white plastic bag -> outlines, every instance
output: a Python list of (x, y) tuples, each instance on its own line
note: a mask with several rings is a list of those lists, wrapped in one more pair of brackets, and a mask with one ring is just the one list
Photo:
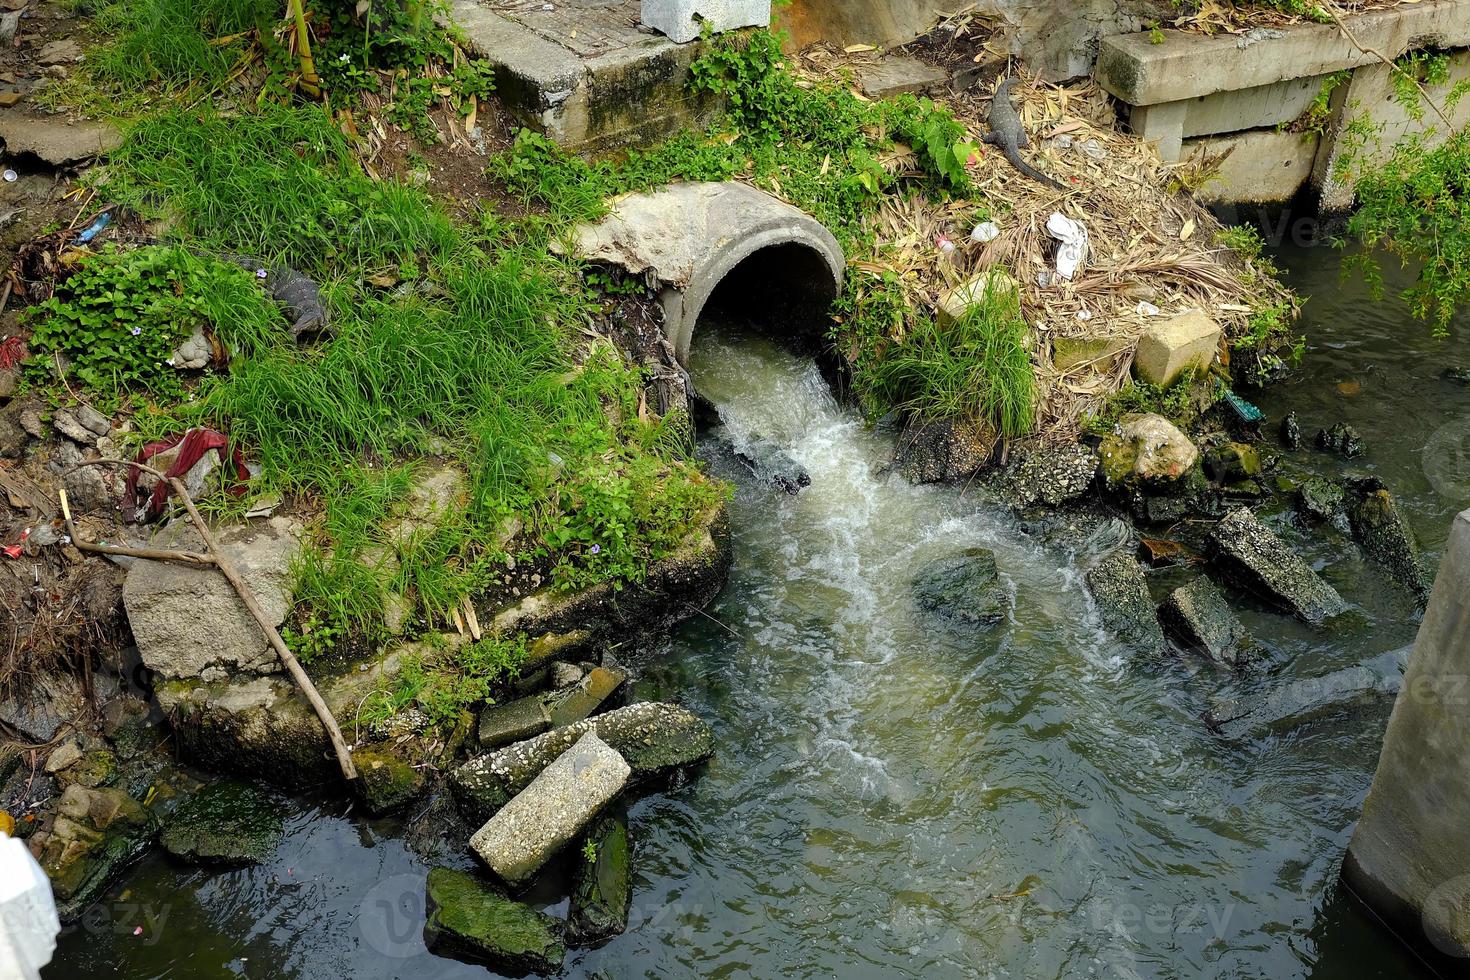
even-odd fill
[(1046, 224), (1047, 231), (1060, 243), (1056, 252), (1056, 274), (1059, 278), (1071, 281), (1087, 259), (1088, 237), (1085, 227), (1081, 223), (1067, 217), (1059, 212), (1053, 212)]
[(51, 961), (60, 927), (49, 881), (23, 842), (0, 833), (0, 977), (4, 980), (38, 980), (41, 968)]

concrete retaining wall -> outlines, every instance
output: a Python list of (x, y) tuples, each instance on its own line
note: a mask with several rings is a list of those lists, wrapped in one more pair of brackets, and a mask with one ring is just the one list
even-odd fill
[[(979, 16), (998, 18), (1010, 39), (1010, 53), (1024, 59), (1029, 67), (1052, 81), (1088, 75), (1096, 59), (1103, 37), (1137, 30), (1168, 13), (1172, 6), (1162, 0), (981, 0), (972, 7)], [(877, 45), (903, 43), (929, 30), (937, 21), (966, 5), (930, 0), (795, 0), (776, 11), (777, 24), (788, 32), (797, 47), (821, 40), (841, 45), (864, 43)]]
[(1454, 959), (1459, 976), (1470, 962), (1470, 682), (1470, 510), (1458, 516), (1389, 722), (1376, 774), (1350, 845), (1343, 871), (1344, 882), (1405, 940), (1430, 956)]
[[(1219, 180), (1206, 187), (1200, 196), (1223, 204), (1288, 200), (1306, 187), (1320, 191), (1323, 211), (1340, 211), (1352, 206), (1352, 178), (1342, 179), (1339, 165), (1349, 141), (1343, 138), (1350, 123), (1365, 114), (1383, 128), (1378, 144), (1357, 155), (1355, 167), (1382, 160), (1398, 138), (1439, 122), (1430, 109), (1423, 123), (1414, 121), (1392, 97), (1391, 69), (1353, 44), (1335, 24), (1306, 24), (1253, 34), (1206, 36), (1176, 31), (1142, 33), (1105, 38), (1095, 71), (1100, 84), (1128, 106), (1133, 131), (1157, 143), (1160, 155), (1167, 163), (1192, 156), (1221, 158)], [(1427, 48), (1446, 50), (1470, 48), (1470, 0), (1429, 0), (1354, 15), (1344, 20), (1361, 45), (1392, 59)], [(1331, 90), (1330, 115), (1321, 133), (1290, 134), (1285, 131), (1340, 74), (1347, 77)], [(1470, 54), (1457, 50), (1451, 57), (1450, 80), (1429, 92), (1439, 102), (1456, 82), (1470, 77)], [(1470, 122), (1470, 99), (1451, 118), (1457, 128)], [(1443, 124), (1428, 145), (1443, 139)]]

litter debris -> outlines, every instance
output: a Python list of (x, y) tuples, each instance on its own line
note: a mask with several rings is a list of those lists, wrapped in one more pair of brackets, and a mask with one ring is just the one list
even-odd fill
[(111, 212), (103, 212), (93, 223), (81, 232), (75, 240), (76, 244), (89, 244), (99, 234), (108, 227), (111, 221)]
[(22, 533), (18, 542), (3, 549), (4, 554), (13, 559), (18, 559), (24, 552), (24, 545), (31, 533), (31, 528), (26, 528)]
[[(231, 449), (228, 438), (216, 430), (204, 428), (193, 428), (179, 436), (146, 444), (135, 459), (143, 464), (156, 457), (172, 453), (173, 459), (164, 472), (168, 478), (180, 478), (188, 484), (194, 476), (200, 484), (214, 465), (207, 466), (204, 474), (195, 474), (195, 468), (211, 452), (217, 453), (220, 461), (232, 464), (236, 474), (229, 486), (229, 491), (236, 496), (243, 493), (250, 474), (238, 447)], [(151, 522), (161, 516), (171, 487), (166, 480), (153, 480), (148, 500), (141, 517)], [(144, 475), (140, 469), (129, 467), (122, 506), (137, 508), (140, 481)], [(191, 496), (196, 491), (190, 487)]]
[(1259, 425), (1264, 419), (1264, 415), (1260, 409), (1231, 391), (1225, 391), (1223, 399), (1232, 410), (1238, 420), (1249, 425)]
[(16, 171), (7, 168), (3, 172), (3, 178), (5, 182), (14, 182), (18, 180), (18, 175)]
[(1135, 308), (1134, 312), (1139, 315), (1144, 316), (1157, 316), (1161, 312), (1160, 308), (1152, 303), (1145, 301), (1140, 301)]
[(955, 248), (954, 242), (945, 235), (940, 234), (936, 239), (936, 245), (941, 252), (946, 254), (954, 252)]
[(1052, 237), (1061, 243), (1057, 249), (1055, 260), (1057, 277), (1070, 281), (1081, 268), (1087, 257), (1088, 241), (1087, 231), (1081, 223), (1067, 217), (1059, 212), (1053, 212), (1045, 227)]
[(1000, 236), (1000, 227), (993, 221), (985, 221), (975, 226), (970, 235), (971, 240), (981, 244), (993, 241)]

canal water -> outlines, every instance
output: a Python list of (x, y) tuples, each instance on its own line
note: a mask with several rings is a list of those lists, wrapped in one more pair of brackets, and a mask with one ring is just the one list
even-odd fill
[[(1394, 650), (1412, 640), (1418, 619), (1411, 599), (1336, 532), (1296, 528), (1283, 512), (1269, 518), (1357, 608), (1352, 628), (1318, 633), (1235, 595), (1238, 611), (1268, 655), (1243, 682), (1187, 661), (1140, 661), (1103, 633), (1079, 571), (1112, 541), (1107, 535), (1047, 546), (977, 488), (915, 488), (883, 470), (893, 442), (835, 401), (812, 364), (762, 340), (710, 325), (697, 335), (690, 371), (725, 420), (702, 441), (709, 469), (738, 486), (732, 509), (736, 559), (728, 586), (707, 611), (640, 656), (639, 697), (679, 700), (713, 724), (719, 753), (700, 780), (632, 807), (636, 877), (630, 930), (601, 949), (569, 953), (570, 976), (1405, 977), (1419, 970), (1336, 886), (1337, 869), (1371, 778), (1389, 704), (1323, 720), (1288, 734), (1232, 746), (1208, 734), (1197, 719), (1212, 697), (1237, 685), (1245, 697)], [(295, 803), (280, 851), (261, 868), (213, 874), (151, 858), (67, 936), (47, 977), (455, 978), (485, 976), (485, 970), (428, 954), (420, 939), (424, 863), (405, 845), (400, 821), (364, 821), (343, 804)], [(1370, 451), (1351, 465), (1305, 448), (1285, 464), (1294, 473), (1376, 472), (1398, 496), (1430, 554), (1438, 555), (1454, 512), (1470, 505), (1470, 389), (1439, 377), (1447, 365), (1470, 365), (1470, 332), (1438, 342), (1395, 301), (1371, 304), (1357, 283), (1339, 281), (1335, 252), (1308, 248), (1279, 255), (1292, 284), (1311, 297), (1303, 325), (1311, 338), (1301, 372), (1259, 400), (1272, 421), (1295, 409), (1307, 431), (1345, 419), (1361, 431)], [(948, 633), (915, 610), (909, 584), (923, 562), (973, 545), (993, 549), (1012, 606), (1008, 621), (980, 634)], [(735, 456), (757, 434), (781, 445), (811, 474), (811, 487), (794, 497), (756, 478)]]

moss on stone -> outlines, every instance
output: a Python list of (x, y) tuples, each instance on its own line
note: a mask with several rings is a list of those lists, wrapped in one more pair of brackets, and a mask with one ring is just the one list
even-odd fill
[(421, 771), (387, 749), (373, 748), (353, 752), (353, 758), (359, 774), (357, 792), (371, 813), (381, 815), (405, 805), (423, 793), (427, 782)]
[(247, 783), (234, 780), (222, 780), (205, 787), (178, 808), (162, 835), (161, 842), (169, 853), (183, 860), (204, 864), (245, 865), (261, 863), (274, 851), (284, 833), (282, 806), (273, 796)]
[(554, 919), (508, 897), (475, 875), (447, 868), (434, 868), (428, 873), (425, 941), (431, 948), (484, 963), (507, 972), (553, 973), (559, 970), (566, 953)]
[(77, 761), (67, 767), (61, 777), (63, 782), (67, 784), (75, 783), (88, 788), (94, 788), (115, 783), (118, 776), (118, 765), (116, 756), (111, 752), (104, 749), (98, 749), (86, 753)]
[(583, 855), (578, 863), (568, 917), (568, 942), (574, 946), (588, 946), (608, 940), (626, 930), (632, 890), (631, 867), (631, 845), (626, 814), (612, 813), (599, 818), (586, 836), (593, 846), (594, 860), (588, 861)]

